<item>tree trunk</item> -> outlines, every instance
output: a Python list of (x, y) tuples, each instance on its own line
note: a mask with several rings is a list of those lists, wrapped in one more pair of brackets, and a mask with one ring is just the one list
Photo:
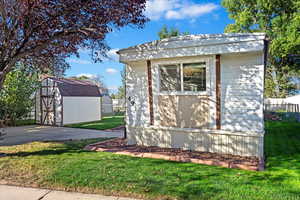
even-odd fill
[(3, 85), (5, 77), (3, 72), (0, 72), (0, 91), (3, 87)]
[(15, 64), (15, 62), (10, 62), (12, 63), (9, 63), (5, 65), (0, 65), (0, 91), (3, 87), (3, 86), (7, 73), (9, 73), (12, 69)]

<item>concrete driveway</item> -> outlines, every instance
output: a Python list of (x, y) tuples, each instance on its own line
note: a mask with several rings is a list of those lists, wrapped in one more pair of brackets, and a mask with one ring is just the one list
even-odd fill
[(72, 140), (76, 140), (96, 138), (119, 137), (123, 137), (125, 131), (104, 131), (84, 129), (73, 128), (59, 127), (44, 126), (32, 125), (34, 126), (11, 127), (5, 129), (6, 134), (0, 142), (0, 146), (18, 145), (19, 144), (29, 143), (35, 141), (57, 141)]

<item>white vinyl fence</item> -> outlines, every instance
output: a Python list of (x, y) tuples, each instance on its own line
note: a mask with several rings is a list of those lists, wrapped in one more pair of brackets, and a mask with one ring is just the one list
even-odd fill
[(290, 97), (286, 98), (266, 98), (264, 102), (264, 109), (265, 111), (278, 112), (278, 111), (285, 112), (299, 112), (300, 102), (299, 103), (299, 104), (293, 102), (292, 104), (290, 101)]

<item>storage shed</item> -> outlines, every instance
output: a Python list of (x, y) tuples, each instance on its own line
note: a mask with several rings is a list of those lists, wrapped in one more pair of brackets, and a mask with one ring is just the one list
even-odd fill
[(101, 119), (101, 95), (98, 86), (88, 81), (84, 81), (60, 78), (48, 77), (43, 79), (41, 83), (41, 88), (37, 91), (36, 96), (36, 123), (44, 125), (61, 126), (68, 124), (80, 123), (83, 122), (96, 121)]
[(261, 33), (240, 33), (235, 34), (189, 35), (155, 41), (119, 50), (120, 62), (126, 63), (126, 105), (127, 109), (126, 118), (127, 140), (129, 144), (177, 148), (200, 151), (247, 156), (263, 157), (264, 125), (263, 113), (264, 73), (264, 67), (266, 60), (266, 47), (265, 34)]

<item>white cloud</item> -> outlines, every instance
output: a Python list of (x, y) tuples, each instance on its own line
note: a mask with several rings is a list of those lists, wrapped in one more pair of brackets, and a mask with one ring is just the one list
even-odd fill
[(178, 0), (149, 0), (151, 1), (147, 1), (146, 6), (146, 14), (149, 18), (153, 20), (157, 20), (161, 18), (164, 14), (165, 12), (174, 8), (174, 4), (173, 3)]
[(120, 49), (112, 49), (107, 52), (106, 53), (107, 57), (102, 56), (104, 55), (99, 54), (100, 58), (104, 61), (114, 61), (118, 62), (119, 60), (118, 61), (119, 57), (119, 56), (116, 52)]
[(78, 52), (81, 53), (85, 53), (86, 54), (90, 52), (90, 49), (84, 48), (79, 48)]
[(115, 74), (119, 72), (119, 71), (113, 68), (108, 68), (107, 67), (106, 72), (110, 74)]
[(119, 56), (116, 52), (120, 49), (112, 49), (108, 51), (107, 54), (107, 55), (109, 58), (110, 59), (114, 61), (118, 61), (119, 57)]
[(146, 14), (149, 18), (153, 20), (157, 20), (161, 18), (170, 19), (191, 19), (196, 18), (205, 14), (211, 13), (212, 11), (216, 10), (219, 6), (213, 3), (209, 3), (201, 4), (195, 3), (190, 0), (151, 0), (146, 2)]
[(178, 11), (170, 10), (166, 12), (165, 17), (168, 19), (180, 19), (182, 17), (180, 13)]
[(113, 86), (108, 86), (107, 88), (112, 91), (117, 91), (118, 90), (118, 86), (117, 86), (111, 85)]
[(88, 73), (82, 73), (75, 76), (78, 77), (85, 76), (88, 77), (89, 79), (93, 79), (97, 77), (97, 75)]
[(79, 59), (69, 59), (67, 60), (69, 63), (82, 64), (92, 64), (91, 61), (87, 60)]

